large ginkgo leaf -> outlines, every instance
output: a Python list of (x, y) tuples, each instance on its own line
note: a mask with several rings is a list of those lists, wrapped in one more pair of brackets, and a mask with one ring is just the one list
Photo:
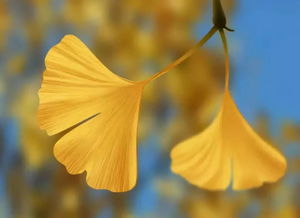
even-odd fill
[(181, 175), (191, 183), (200, 187), (211, 190), (222, 190), (228, 188), (232, 177), (234, 190), (239, 190), (252, 188), (260, 186), (265, 182), (274, 182), (284, 175), (286, 167), (286, 162), (284, 157), (275, 149), (260, 138), (249, 125), (238, 110), (229, 92), (226, 90), (222, 107), (218, 115), (209, 127), (201, 133), (181, 143), (174, 148), (171, 153), (172, 163), (172, 170), (176, 173)]
[(42, 85), (39, 92), (40, 104), (38, 114), (38, 118), (41, 128), (46, 130), (48, 134), (52, 135), (74, 127), (56, 143), (54, 150), (55, 157), (64, 165), (71, 174), (77, 174), (87, 171), (87, 181), (90, 186), (97, 189), (107, 189), (116, 192), (128, 191), (133, 188), (136, 182), (137, 169), (136, 146), (137, 124), (141, 95), (145, 82), (133, 82), (122, 78), (114, 74), (103, 65), (79, 39), (72, 35), (66, 35), (61, 42), (52, 48), (46, 56), (46, 71), (44, 72)]

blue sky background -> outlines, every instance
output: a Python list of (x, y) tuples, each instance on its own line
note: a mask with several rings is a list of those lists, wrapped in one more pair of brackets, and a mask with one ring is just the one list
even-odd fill
[[(228, 26), (235, 29), (235, 33), (227, 32), (228, 39), (231, 58), (231, 90), (240, 109), (250, 123), (261, 113), (268, 115), (274, 131), (277, 132), (281, 122), (288, 121), (300, 122), (300, 105), (299, 98), (300, 88), (299, 84), (300, 78), (300, 70), (299, 66), (300, 58), (300, 1), (294, 0), (281, 1), (277, 0), (267, 0), (263, 1), (259, 0), (238, 0), (233, 12), (228, 18)], [(211, 13), (207, 14), (205, 23), (201, 23), (197, 26), (195, 35), (201, 36), (206, 33), (211, 24)], [(215, 36), (208, 44), (216, 48), (221, 47), (220, 41), (218, 47), (215, 42), (221, 40)]]
[(250, 119), (257, 113), (261, 111), (269, 115), (271, 121), (277, 127), (281, 121), (287, 120), (300, 121), (300, 107), (299, 98), (300, 88), (299, 84), (300, 80), (300, 71), (299, 67), (300, 55), (299, 53), (300, 49), (299, 35), (300, 27), (300, 1), (294, 0), (281, 1), (277, 0), (267, 0), (263, 1), (257, 0), (242, 0), (237, 2), (237, 9), (233, 16), (232, 25), (237, 31), (230, 35), (231, 39), (231, 44), (234, 44), (232, 53), (233, 65), (235, 73), (235, 81), (233, 89), (234, 95), (239, 106), (242, 112)]

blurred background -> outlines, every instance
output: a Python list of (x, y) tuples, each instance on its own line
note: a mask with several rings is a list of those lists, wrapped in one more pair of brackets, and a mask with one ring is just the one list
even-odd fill
[(277, 0), (222, 0), (227, 13), (229, 27), (235, 29), (235, 33), (228, 33), (232, 67), (231, 90), (240, 110), (258, 133), (284, 153), (288, 160), (287, 174), (279, 182), (249, 191), (234, 192), (230, 190), (223, 192), (210, 192), (196, 188), (178, 176), (171, 174), (169, 152), (176, 143), (204, 129), (212, 119), (218, 108), (222, 94), (224, 77), (223, 56), (219, 37), (212, 38), (209, 43), (181, 65), (147, 87), (143, 96), (138, 139), (139, 167), (138, 184), (131, 192), (117, 194), (106, 191), (93, 190), (86, 185), (84, 175), (71, 176), (53, 157), (52, 149), (58, 137), (49, 137), (37, 127), (36, 115), (38, 103), (37, 92), (41, 84), (41, 78), (44, 68), (44, 58), (48, 50), (66, 34), (74, 34), (83, 40), (104, 64), (116, 73), (133, 80), (144, 79), (158, 71), (187, 50), (211, 28), (211, 0), (47, 0), (0, 0), (0, 217), (7, 218), (53, 218), (95, 218), (126, 217), (141, 218), (220, 218), (243, 217), (276, 218), (300, 218), (300, 105), (299, 101), (300, 85), (299, 59), (300, 43), (300, 1), (294, 0), (281, 1)]

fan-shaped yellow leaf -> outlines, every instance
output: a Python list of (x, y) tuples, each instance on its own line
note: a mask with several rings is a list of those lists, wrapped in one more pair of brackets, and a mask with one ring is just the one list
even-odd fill
[(41, 88), (39, 92), (40, 104), (38, 114), (38, 118), (41, 128), (46, 130), (49, 135), (61, 132), (71, 127), (75, 127), (56, 143), (54, 150), (55, 157), (64, 165), (71, 174), (77, 174), (87, 171), (87, 181), (90, 186), (97, 189), (106, 189), (116, 192), (128, 191), (134, 187), (137, 173), (136, 142), (137, 123), (141, 96), (145, 82), (133, 82), (120, 77), (114, 74), (102, 64), (80, 40), (72, 35), (66, 35), (61, 42), (52, 48), (46, 56), (46, 67)]
[(229, 185), (232, 176), (234, 190), (239, 190), (252, 188), (260, 186), (265, 182), (274, 182), (284, 175), (286, 167), (286, 160), (280, 153), (260, 138), (249, 125), (238, 110), (228, 90), (225, 93), (222, 107), (219, 113), (210, 126), (201, 133), (181, 143), (174, 148), (171, 153), (172, 163), (172, 171), (182, 176), (194, 185), (211, 190), (221, 190), (226, 189)]

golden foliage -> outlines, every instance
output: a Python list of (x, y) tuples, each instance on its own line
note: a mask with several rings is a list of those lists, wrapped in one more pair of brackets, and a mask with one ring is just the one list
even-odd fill
[(46, 70), (44, 74), (42, 86), (39, 92), (40, 104), (38, 117), (41, 128), (46, 130), (49, 135), (53, 135), (72, 127), (70, 131), (57, 142), (54, 148), (54, 154), (57, 159), (66, 166), (70, 174), (77, 174), (87, 171), (87, 181), (90, 186), (97, 189), (106, 189), (116, 192), (128, 191), (133, 188), (136, 182), (137, 167), (136, 158), (136, 134), (141, 95), (145, 82), (132, 82), (115, 75), (98, 60), (79, 39), (72, 35), (66, 35), (61, 42), (50, 50), (46, 58)]
[(201, 133), (181, 143), (174, 148), (171, 153), (172, 161), (172, 170), (176, 173), (180, 174), (190, 182), (200, 187), (212, 190), (222, 190), (227, 188), (230, 183), (231, 175), (233, 178), (233, 189), (238, 190), (247, 189), (261, 186), (265, 182), (272, 182), (276, 181), (283, 176), (286, 168), (286, 161), (283, 156), (259, 137), (252, 129), (240, 113), (237, 108), (229, 92), (226, 90), (221, 110), (210, 126)]

